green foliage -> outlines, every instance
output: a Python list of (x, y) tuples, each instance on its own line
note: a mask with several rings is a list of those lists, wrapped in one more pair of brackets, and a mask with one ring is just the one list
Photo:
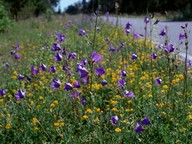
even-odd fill
[(49, 9), (46, 10), (46, 17), (47, 21), (51, 21), (53, 14), (54, 13), (53, 10), (49, 8)]
[(5, 8), (3, 5), (2, 6), (0, 2), (0, 32), (3, 32), (8, 31), (9, 28), (12, 24), (12, 22), (7, 15), (7, 13)]

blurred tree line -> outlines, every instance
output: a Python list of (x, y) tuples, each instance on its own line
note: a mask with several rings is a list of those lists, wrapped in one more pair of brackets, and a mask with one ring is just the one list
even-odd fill
[(59, 0), (0, 0), (1, 2), (0, 4), (6, 7), (6, 11), (9, 13), (10, 17), (15, 18), (13, 19), (18, 20), (20, 16), (22, 18), (27, 18), (33, 16), (38, 16), (43, 13), (49, 12), (52, 7), (52, 6), (56, 6), (58, 4)]
[(65, 10), (67, 13), (74, 14), (81, 12), (86, 13), (95, 12), (98, 8), (104, 13), (108, 11), (110, 13), (115, 13), (117, 9), (115, 7), (115, 3), (118, 3), (119, 8), (118, 9), (118, 13), (125, 14), (133, 14), (137, 15), (151, 13), (156, 13), (165, 14), (165, 12), (171, 12), (174, 17), (175, 15), (175, 18), (187, 19), (192, 18), (192, 0), (86, 0), (81, 0), (80, 2), (76, 3), (73, 5), (71, 5)]

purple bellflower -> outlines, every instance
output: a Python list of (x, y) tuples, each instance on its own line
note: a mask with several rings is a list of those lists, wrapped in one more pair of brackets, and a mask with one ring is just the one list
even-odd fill
[(118, 125), (119, 121), (119, 120), (118, 116), (111, 116), (110, 120), (113, 126), (114, 124), (114, 126)]
[(126, 90), (124, 91), (123, 92), (124, 97), (133, 98), (135, 98), (135, 96), (133, 92)]
[(18, 80), (24, 80), (25, 77), (23, 75), (19, 74), (17, 76)]
[(120, 72), (120, 76), (125, 77), (126, 76), (126, 72), (127, 71), (123, 70)]
[(92, 62), (95, 63), (101, 62), (102, 61), (102, 57), (99, 53), (98, 55), (95, 51), (92, 53), (92, 57), (90, 58), (92, 58)]
[(101, 84), (102, 82), (102, 86), (103, 86), (107, 85), (107, 81), (106, 80), (102, 80)]
[(165, 36), (166, 34), (166, 30), (164, 29), (160, 31), (162, 32), (159, 33), (160, 36)]
[(86, 33), (84, 29), (79, 29), (79, 36), (84, 36)]
[(95, 74), (98, 76), (100, 76), (104, 74), (105, 72), (103, 65), (102, 67), (96, 68), (95, 69)]
[(44, 70), (45, 72), (47, 68), (45, 64), (41, 64), (39, 68), (43, 73)]
[(3, 89), (1, 89), (0, 92), (0, 96), (2, 96), (6, 94), (6, 91)]
[(140, 124), (143, 125), (150, 125), (152, 123), (146, 118), (148, 117), (144, 116), (143, 120), (141, 120)]
[(76, 60), (76, 55), (78, 54), (74, 53), (70, 53), (68, 57), (68, 58), (72, 60)]
[(65, 35), (61, 34), (58, 34), (57, 36), (57, 40), (60, 42), (64, 42), (65, 38)]
[(53, 43), (52, 45), (52, 49), (50, 50), (54, 51), (58, 51), (62, 49), (61, 48), (59, 44), (57, 43)]
[(17, 93), (14, 94), (14, 95), (18, 101), (19, 100), (20, 100), (24, 98), (26, 94), (26, 91), (21, 89), (19, 89)]
[(17, 60), (19, 60), (21, 58), (20, 54), (16, 53), (15, 54), (14, 58)]
[(39, 71), (35, 66), (31, 66), (31, 71), (33, 75), (37, 75), (39, 72)]
[(61, 61), (62, 59), (62, 54), (60, 53), (56, 53), (54, 56), (54, 60), (57, 61)]
[(123, 78), (121, 79), (119, 79), (118, 82), (118, 87), (123, 88), (124, 88), (124, 87), (126, 83), (125, 79)]
[(143, 130), (142, 126), (140, 126), (137, 122), (134, 130), (136, 132), (134, 133), (139, 133), (143, 131), (144, 129)]
[(131, 58), (132, 60), (136, 60), (137, 59), (137, 55), (136, 54), (132, 54)]
[(53, 67), (50, 67), (49, 71), (53, 73), (57, 72), (56, 71), (56, 67), (55, 66), (51, 66)]
[(59, 89), (59, 88), (61, 84), (60, 80), (56, 78), (55, 77), (52, 81), (52, 82), (50, 86), (55, 90)]
[(161, 78), (157, 78), (156, 80), (156, 84), (159, 85), (162, 83), (162, 79)]
[(80, 80), (76, 80), (73, 84), (73, 87), (76, 88), (80, 88), (81, 86), (80, 82), (78, 81)]
[(69, 83), (68, 82), (66, 83), (65, 84), (64, 90), (68, 91), (73, 89), (73, 86)]
[(81, 92), (77, 91), (75, 91), (71, 93), (70, 96), (72, 98), (78, 98), (80, 96)]

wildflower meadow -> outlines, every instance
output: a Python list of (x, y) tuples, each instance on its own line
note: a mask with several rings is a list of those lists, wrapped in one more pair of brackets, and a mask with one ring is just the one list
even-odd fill
[[(186, 54), (184, 60), (179, 57), (179, 49), (169, 42), (167, 34), (168, 30), (166, 27), (159, 32), (159, 38), (164, 39), (164, 43), (157, 45), (153, 44), (152, 34), (154, 25), (158, 25), (159, 20), (150, 15), (143, 18), (143, 27), (146, 31), (143, 35), (134, 33), (132, 24), (128, 21), (124, 28), (120, 28), (117, 24), (114, 26), (99, 20), (99, 12), (91, 16), (80, 16), (72, 18), (65, 16), (59, 17), (54, 17), (49, 23), (43, 18), (24, 20), (15, 24), (8, 34), (1, 34), (0, 55), (0, 126), (0, 143), (54, 143), (83, 144), (87, 143), (104, 144), (160, 143), (175, 144), (187, 144), (192, 143), (192, 106), (191, 102), (192, 94), (192, 63), (188, 58), (188, 52), (190, 47), (188, 43), (191, 34), (188, 29), (188, 24), (184, 22), (181, 26), (181, 33), (177, 40), (185, 47)], [(151, 33), (146, 33), (149, 28)]]

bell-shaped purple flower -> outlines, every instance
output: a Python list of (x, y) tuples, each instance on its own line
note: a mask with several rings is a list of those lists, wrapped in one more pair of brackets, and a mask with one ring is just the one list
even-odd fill
[(68, 82), (66, 83), (65, 84), (64, 90), (68, 91), (73, 89), (73, 86)]
[(123, 70), (120, 72), (120, 76), (125, 77), (126, 76), (126, 72), (127, 71)]
[(80, 88), (81, 86), (80, 82), (78, 81), (80, 80), (76, 80), (73, 84), (73, 87), (76, 88)]
[(81, 102), (84, 106), (87, 102), (86, 98), (81, 98)]
[(152, 123), (146, 118), (148, 117), (144, 116), (143, 120), (141, 120), (140, 124), (143, 125), (150, 125)]
[(167, 46), (163, 49), (168, 53), (173, 52), (174, 51), (174, 47), (173, 44), (171, 44)]
[(10, 53), (12, 55), (16, 54), (15, 53), (15, 50), (11, 50)]
[(185, 39), (185, 35), (184, 34), (180, 34), (179, 36), (179, 40), (184, 40)]
[(21, 89), (19, 89), (17, 93), (14, 94), (14, 95), (18, 101), (19, 100), (20, 100), (24, 98), (26, 94), (26, 91)]
[(140, 37), (140, 35), (136, 33), (133, 34), (134, 39), (139, 39)]
[(44, 70), (45, 72), (47, 68), (45, 64), (41, 64), (39, 68), (43, 73)]
[(70, 53), (68, 57), (68, 58), (72, 60), (76, 60), (76, 55), (78, 54), (74, 53)]
[(64, 42), (65, 38), (65, 35), (61, 34), (58, 34), (57, 36), (57, 40), (60, 42)]
[(84, 29), (79, 29), (79, 36), (84, 36), (86, 33)]
[(71, 93), (70, 96), (72, 98), (78, 98), (80, 96), (81, 92), (77, 91), (75, 91)]
[(119, 121), (119, 120), (118, 116), (111, 116), (110, 120), (113, 126), (114, 124), (114, 126), (118, 125)]
[(157, 54), (156, 53), (152, 53), (150, 57), (152, 59), (156, 59), (157, 58)]
[(82, 59), (84, 60), (81, 60), (79, 64), (84, 67), (85, 66), (86, 66), (88, 62), (87, 59)]
[(96, 68), (95, 69), (95, 74), (98, 76), (100, 76), (104, 74), (105, 72), (103, 65), (102, 67)]
[(150, 20), (147, 16), (146, 18), (145, 16), (144, 21), (146, 24), (149, 23)]
[(123, 88), (124, 88), (124, 87), (126, 84), (126, 82), (124, 78), (120, 79), (118, 81), (118, 87)]
[(92, 58), (91, 56), (92, 60), (93, 63), (97, 63), (101, 61), (102, 61), (102, 57), (99, 53), (98, 55), (95, 51), (92, 53)]
[(19, 74), (17, 76), (18, 80), (24, 80), (25, 77), (23, 75)]
[(54, 60), (57, 61), (61, 61), (62, 59), (62, 54), (60, 53), (56, 53), (54, 56)]
[(143, 131), (145, 130), (141, 127), (143, 126), (140, 126), (137, 122), (134, 130), (136, 132), (134, 133), (139, 133)]
[(53, 51), (57, 51), (61, 50), (61, 48), (59, 44), (60, 43), (53, 43), (52, 46), (51, 50)]
[(17, 61), (18, 60), (21, 58), (20, 54), (16, 53), (15, 53), (14, 57)]
[(31, 71), (33, 75), (37, 75), (39, 72), (39, 71), (35, 66), (31, 66)]
[(132, 60), (136, 60), (137, 59), (137, 55), (136, 54), (132, 54), (131, 58)]
[(56, 71), (56, 67), (55, 66), (51, 66), (49, 70), (50, 72), (55, 73)]
[(132, 26), (133, 25), (129, 22), (128, 21), (125, 27), (125, 29), (130, 29)]
[(108, 82), (107, 81), (103, 79), (101, 83), (102, 83), (102, 86), (104, 86), (108, 84)]
[(162, 79), (161, 78), (157, 78), (156, 80), (156, 84), (159, 85), (162, 83)]
[(133, 98), (135, 98), (135, 96), (133, 92), (126, 90), (124, 91), (123, 92), (124, 97)]
[(88, 70), (86, 68), (79, 64), (77, 64), (77, 68), (76, 72), (80, 74), (80, 78), (82, 78), (87, 77), (88, 73)]
[(6, 94), (6, 91), (3, 89), (1, 89), (0, 92), (0, 96), (2, 96)]
[(160, 31), (162, 32), (159, 33), (160, 36), (165, 36), (166, 34), (166, 30), (164, 29)]
[(52, 81), (50, 86), (55, 90), (59, 89), (59, 88), (61, 84), (60, 80), (56, 78), (55, 77)]

